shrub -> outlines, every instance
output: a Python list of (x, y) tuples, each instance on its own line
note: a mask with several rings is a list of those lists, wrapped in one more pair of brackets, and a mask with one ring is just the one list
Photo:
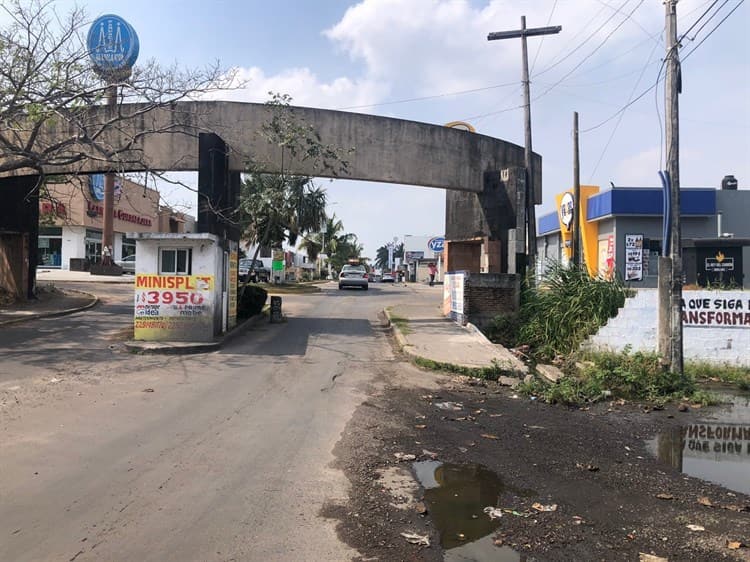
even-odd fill
[(268, 294), (266, 290), (255, 285), (246, 285), (240, 285), (239, 292), (237, 314), (238, 318), (248, 318), (258, 314), (262, 311), (267, 299)]

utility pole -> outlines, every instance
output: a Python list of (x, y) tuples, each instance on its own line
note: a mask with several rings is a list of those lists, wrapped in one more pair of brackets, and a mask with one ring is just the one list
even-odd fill
[(683, 341), (682, 318), (682, 262), (680, 206), (679, 151), (679, 102), (678, 98), (681, 88), (680, 66), (677, 36), (677, 21), (676, 10), (677, 0), (669, 0), (665, 2), (666, 12), (666, 47), (665, 117), (667, 164), (667, 170), (670, 183), (671, 205), (671, 236), (670, 255), (672, 262), (670, 294), (670, 368), (671, 372), (683, 376)]
[(574, 128), (573, 132), (574, 146), (573, 177), (574, 197), (574, 206), (572, 224), (573, 224), (572, 239), (572, 262), (575, 266), (579, 266), (581, 262), (580, 241), (580, 176), (579, 141), (578, 113), (574, 111)]
[(536, 260), (536, 239), (535, 206), (534, 182), (532, 166), (532, 142), (530, 100), (530, 87), (528, 65), (527, 37), (560, 33), (562, 26), (554, 26), (526, 29), (526, 17), (521, 15), (521, 30), (488, 33), (488, 41), (521, 37), (522, 43), (522, 81), (524, 89), (525, 141), (524, 167), (525, 166), (526, 236), (527, 261), (526, 266), (534, 267)]
[[(107, 172), (104, 176), (104, 185), (103, 204), (104, 210), (103, 217), (102, 240), (102, 257), (110, 263), (101, 263), (105, 266), (111, 266), (114, 262), (114, 197), (115, 173), (111, 172)], [(115, 108), (117, 103), (118, 87), (116, 83), (112, 83), (107, 86), (107, 105), (112, 108)], [(110, 249), (104, 253), (105, 247)]]

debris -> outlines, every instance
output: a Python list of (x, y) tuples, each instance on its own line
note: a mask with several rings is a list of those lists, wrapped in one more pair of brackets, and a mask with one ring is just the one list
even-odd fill
[(399, 534), (406, 539), (406, 541), (412, 544), (421, 545), (429, 547), (430, 545), (429, 537), (410, 532), (403, 532)]
[(576, 463), (576, 468), (583, 470), (587, 470), (591, 472), (597, 472), (601, 469), (598, 466), (590, 463), (585, 465), (581, 463)]
[(491, 434), (481, 434), (481, 437), (488, 439), (495, 440), (499, 440), (499, 437), (495, 435)]
[(743, 543), (739, 541), (727, 541), (727, 548), (732, 550), (736, 550), (748, 546)]
[(491, 520), (497, 519), (501, 518), (503, 513), (502, 509), (490, 506), (483, 508), (483, 512), (489, 516)]
[(505, 541), (501, 538), (496, 538), (495, 540), (494, 538), (493, 544), (498, 547), (503, 546), (504, 542)]
[(564, 373), (557, 367), (553, 365), (543, 364), (537, 364), (536, 367), (537, 372), (545, 379), (551, 383), (555, 383), (564, 377)]
[(578, 516), (573, 516), (572, 519), (573, 524), (577, 525), (581, 525), (584, 521), (582, 517)]
[(424, 429), (428, 426), (424, 424), (419, 424), (414, 426), (416, 430), (417, 429)]
[(466, 537), (464, 533), (458, 533), (457, 536), (458, 539), (462, 541), (466, 539)]
[(669, 559), (645, 553), (639, 553), (639, 562), (668, 562)]
[(430, 450), (423, 449), (422, 451), (422, 455), (430, 457), (433, 460), (437, 459), (438, 455), (437, 453), (429, 451)]
[(694, 524), (689, 524), (685, 526), (690, 530), (696, 532), (701, 532), (706, 530), (703, 526)]
[(425, 515), (428, 513), (428, 509), (424, 503), (425, 502), (418, 502), (415, 506), (415, 510), (421, 515)]
[(463, 447), (459, 446), (458, 448), (461, 453), (465, 453), (469, 450), (465, 447)]
[(699, 497), (697, 501), (699, 504), (708, 507), (715, 507), (715, 506), (711, 501), (709, 498), (704, 496), (705, 497)]
[(447, 401), (445, 402), (436, 403), (435, 406), (440, 409), (444, 410), (448, 410), (459, 411), (463, 409), (463, 404), (454, 402)]
[(688, 405), (684, 403), (682, 403), (678, 405), (677, 409), (681, 412), (687, 412), (689, 409)]
[(394, 457), (399, 461), (402, 462), (415, 461), (417, 457), (413, 454), (408, 454), (400, 452), (396, 452), (398, 453), (394, 453)]
[(56, 378), (58, 377), (53, 377), (47, 382), (52, 383), (56, 383), (61, 382), (62, 379)]
[(656, 498), (664, 500), (670, 500), (674, 499), (674, 496), (670, 494), (666, 493), (660, 493), (656, 495)]
[(544, 505), (540, 503), (534, 502), (531, 507), (536, 510), (542, 512), (552, 512), (556, 511), (558, 507), (557, 504), (552, 504)]
[(153, 393), (154, 391), (154, 389), (152, 388), (147, 388), (142, 391), (142, 392)]

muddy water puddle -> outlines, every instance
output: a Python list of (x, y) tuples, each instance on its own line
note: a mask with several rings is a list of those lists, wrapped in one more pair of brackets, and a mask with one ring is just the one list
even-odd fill
[(491, 519), (483, 510), (487, 507), (500, 507), (503, 500), (512, 501), (512, 497), (525, 497), (536, 495), (534, 491), (515, 489), (504, 484), (497, 474), (479, 465), (458, 465), (433, 461), (421, 461), (413, 464), (414, 472), (425, 491), (424, 499), (429, 509), (430, 516), (440, 535), (441, 546), (444, 550), (444, 560), (448, 562), (471, 561), (521, 562), (526, 559), (511, 548), (495, 546), (492, 534), (502, 523), (502, 518)]
[(663, 432), (647, 442), (648, 450), (661, 461), (670, 465), (686, 474), (719, 484), (734, 491), (750, 494), (750, 393), (738, 395), (724, 395), (728, 403), (715, 409), (703, 419), (695, 423)]

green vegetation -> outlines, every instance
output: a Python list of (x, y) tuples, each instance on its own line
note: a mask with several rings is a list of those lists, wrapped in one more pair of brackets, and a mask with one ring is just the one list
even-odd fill
[(567, 376), (554, 384), (537, 379), (520, 385), (519, 392), (529, 395), (538, 396), (548, 402), (569, 405), (578, 405), (616, 398), (631, 400), (640, 400), (660, 405), (673, 400), (682, 400), (703, 405), (710, 405), (719, 403), (718, 397), (704, 390), (697, 389), (694, 377), (686, 374), (683, 380), (664, 370), (656, 353), (626, 352), (617, 354), (609, 353), (591, 353), (585, 356), (585, 361), (567, 367)]
[(251, 317), (258, 314), (262, 311), (267, 299), (268, 293), (265, 289), (256, 285), (245, 285), (240, 288), (238, 300), (237, 316), (242, 319)]
[(270, 294), (303, 294), (318, 293), (321, 291), (320, 287), (312, 283), (289, 283), (275, 284), (260, 283), (254, 285), (264, 289)]
[(619, 279), (590, 278), (585, 267), (567, 267), (554, 262), (537, 285), (527, 283), (522, 292), (520, 312), (516, 315), (497, 317), (487, 332), (489, 338), (508, 347), (516, 347), (521, 344), (530, 346), (531, 355), (538, 360), (551, 360), (558, 356), (572, 354), (591, 335), (623, 306), (628, 290)]
[(486, 334), (491, 339), (508, 347), (528, 346), (528, 354), (533, 362), (549, 361), (562, 362), (566, 377), (554, 384), (538, 379), (520, 385), (519, 392), (539, 397), (548, 402), (575, 405), (619, 398), (649, 402), (658, 406), (672, 400), (682, 400), (701, 405), (717, 404), (718, 400), (713, 394), (697, 387), (698, 383), (708, 381), (734, 384), (743, 389), (750, 389), (750, 369), (728, 366), (720, 367), (703, 363), (686, 362), (683, 378), (665, 370), (657, 353), (630, 352), (616, 353), (588, 353), (579, 351), (581, 344), (623, 306), (629, 289), (618, 279), (589, 278), (586, 269), (553, 264), (536, 288), (528, 283), (522, 293), (521, 309), (517, 315), (497, 317)]
[(477, 367), (475, 368), (462, 366), (454, 364), (435, 361), (421, 357), (415, 356), (413, 359), (415, 364), (427, 369), (437, 371), (443, 371), (477, 378), (487, 380), (497, 380), (501, 376), (514, 376), (518, 374), (511, 369), (504, 367), (495, 360), (491, 367)]
[(390, 319), (391, 323), (395, 325), (402, 334), (405, 335), (412, 333), (412, 331), (409, 327), (408, 323), (408, 319), (399, 316), (394, 314), (390, 313)]

